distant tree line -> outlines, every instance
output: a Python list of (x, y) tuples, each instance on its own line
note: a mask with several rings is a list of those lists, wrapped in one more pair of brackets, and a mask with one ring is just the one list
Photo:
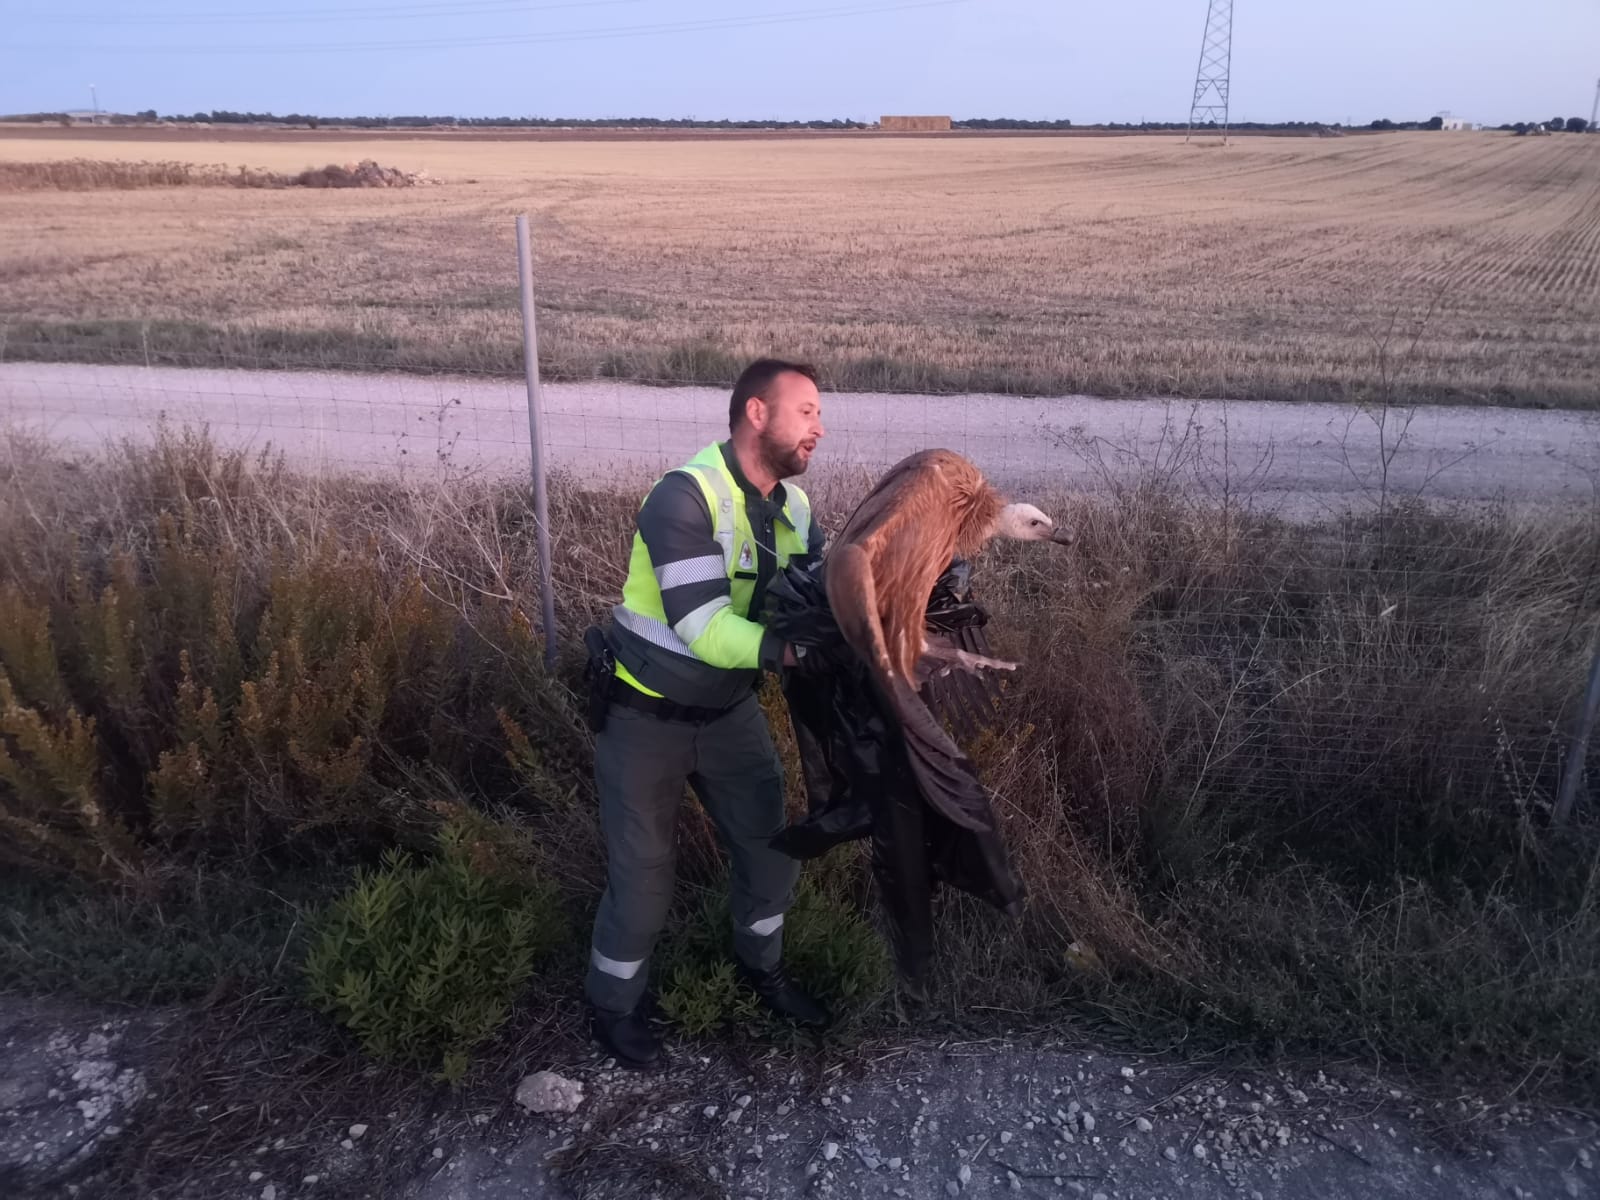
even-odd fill
[(581, 128), (689, 128), (744, 129), (800, 128), (825, 129), (867, 128), (865, 123), (840, 119), (799, 121), (635, 117), (619, 118), (496, 117), (472, 117), (409, 115), (373, 117), (364, 116), (332, 118), (298, 113), (277, 114), (214, 110), (189, 114), (176, 114), (161, 118), (167, 120), (219, 124), (270, 124), (319, 126), (326, 125), (347, 128), (413, 128), (438, 126), (532, 128), (572, 127)]
[[(18, 123), (71, 124), (74, 118), (73, 114), (66, 112), (33, 112), (0, 116), (0, 120)], [(133, 114), (103, 112), (99, 114), (100, 119), (114, 125), (127, 125), (154, 122), (159, 119), (155, 110), (146, 110)]]
[(1366, 128), (1377, 131), (1395, 131), (1442, 130), (1444, 121), (1443, 116), (1435, 116), (1425, 120), (1415, 121), (1396, 121), (1386, 118), (1374, 119)]
[(1516, 122), (1499, 126), (1500, 129), (1512, 132), (1519, 136), (1523, 136), (1533, 133), (1573, 132), (1578, 133), (1588, 132), (1590, 125), (1588, 120), (1580, 117), (1557, 118), (1542, 122)]
[(952, 128), (990, 130), (996, 129), (1035, 130), (1059, 130), (1073, 128), (1073, 123), (1068, 119), (1048, 120), (1027, 120), (1008, 118), (972, 118), (961, 120), (952, 120)]
[[(133, 114), (101, 114), (111, 124), (164, 121), (211, 124), (239, 124), (368, 129), (446, 127), (481, 128), (528, 128), (717, 129), (740, 130), (796, 129), (836, 130), (869, 128), (871, 123), (847, 119), (781, 120), (749, 120), (641, 117), (611, 118), (511, 117), (468, 117), (419, 115), (332, 117), (298, 113), (282, 114), (217, 110), (161, 115), (149, 108)], [(1107, 122), (1076, 126), (1069, 118), (1042, 120), (1000, 117), (952, 120), (952, 128), (967, 130), (1035, 130), (1176, 131), (1190, 128), (1186, 121)], [(1313, 132), (1346, 128), (1340, 124), (1303, 121), (1240, 121), (1230, 123), (1230, 129), (1240, 131)], [(1590, 123), (1581, 117), (1569, 117), (1540, 122), (1518, 122), (1499, 125), (1498, 129), (1520, 135), (1545, 132), (1586, 132)], [(1372, 120), (1365, 128), (1376, 131), (1441, 130), (1444, 118), (1436, 116), (1416, 121)], [(43, 123), (70, 123), (70, 115), (61, 111), (5, 115), (7, 121)], [(1201, 127), (1216, 128), (1214, 121)]]
[[(1519, 135), (1541, 132), (1587, 132), (1590, 123), (1585, 119), (1577, 117), (1562, 118), (1558, 117), (1544, 122), (1518, 122), (1499, 125), (1497, 129)], [(1435, 116), (1424, 122), (1396, 122), (1386, 119), (1373, 120), (1368, 127), (1374, 130), (1439, 130), (1443, 128), (1444, 117)]]
[[(253, 124), (370, 129), (451, 126), (469, 128), (587, 128), (806, 129), (869, 129), (874, 123), (848, 119), (778, 120), (750, 120), (642, 117), (610, 118), (514, 117), (467, 117), (422, 115), (330, 117), (298, 113), (281, 114), (217, 110), (158, 115), (152, 109), (130, 117), (118, 117), (117, 121), (168, 121), (213, 124)], [(1114, 122), (1076, 125), (1070, 119), (970, 118), (952, 121), (952, 128), (975, 130), (1028, 130), (1057, 131), (1075, 129), (1128, 131), (1171, 131), (1188, 129), (1188, 122)], [(1229, 127), (1238, 130), (1314, 131), (1335, 127), (1319, 122), (1285, 121), (1281, 122), (1233, 122)], [(56, 119), (63, 114), (32, 114), (7, 120)]]
[[(1171, 131), (1186, 130), (1190, 127), (1187, 121), (1166, 122), (1154, 121), (1077, 124), (1068, 119), (1046, 120), (1029, 120), (1010, 118), (971, 118), (952, 121), (952, 127), (959, 129), (1006, 130), (1064, 130), (1068, 129), (1134, 131)], [(1268, 122), (1246, 121), (1230, 122), (1229, 128), (1235, 130), (1290, 131), (1312, 132), (1337, 127), (1324, 122), (1296, 121)], [(1201, 127), (1218, 127), (1215, 122), (1209, 122)]]

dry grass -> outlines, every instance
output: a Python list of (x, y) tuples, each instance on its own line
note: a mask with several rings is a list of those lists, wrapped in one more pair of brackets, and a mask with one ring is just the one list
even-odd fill
[(105, 161), (80, 158), (62, 161), (28, 162), (0, 161), (0, 192), (132, 190), (146, 188), (193, 187), (280, 188), (294, 187), (337, 188), (380, 186), (411, 186), (416, 180), (400, 172), (381, 168), (374, 162), (309, 168), (295, 174), (213, 164), (201, 164), (179, 161)]
[(252, 178), (246, 171), (231, 171), (225, 166), (203, 166), (196, 163), (160, 162), (94, 162), (93, 158), (68, 158), (62, 162), (24, 163), (0, 162), (0, 192), (90, 192), (101, 189), (127, 190), (136, 187), (230, 187), (237, 180)]
[(88, 159), (73, 159), (62, 161), (28, 162), (0, 162), (0, 192), (123, 190), (187, 186), (238, 187), (287, 187), (288, 177), (279, 174), (242, 168), (236, 170), (216, 164), (200, 164), (178, 161), (100, 161)]
[[(1042, 1018), (1088, 1004), (1148, 1043), (1165, 1038), (1308, 1044), (1520, 1075), (1532, 1068), (1591, 1087), (1600, 1076), (1600, 819), (1590, 790), (1565, 830), (1549, 826), (1565, 723), (1600, 624), (1600, 544), (1593, 519), (1553, 525), (1407, 509), (1307, 530), (1178, 493), (1160, 483), (1066, 504), (1081, 541), (1071, 555), (1021, 546), (986, 557), (978, 576), (998, 650), (1027, 664), (1009, 685), (1008, 723), (973, 750), (1000, 797), (1006, 833), (1031, 896), (1020, 926), (956, 897), (941, 905), (941, 990), (948, 1012), (972, 1020), (987, 1005)], [(151, 573), (163, 552), (160, 512), (180, 512), (195, 553), (225, 553), (242, 628), (254, 622), (266, 580), (316, 568), (331, 546), (385, 590), (416, 575), (459, 625), (447, 657), (395, 691), (359, 819), (230, 848), (223, 825), (201, 844), (142, 833), (154, 884), (183, 891), (199, 866), (260, 883), (309, 871), (326, 884), (377, 840), (423, 841), (435, 801), (482, 808), (510, 854), (527, 855), (566, 896), (581, 932), (602, 874), (584, 736), (564, 687), (577, 685), (571, 646), (555, 681), (541, 675), (536, 639), (507, 640), (505, 613), (538, 611), (527, 496), (516, 487), (462, 479), (443, 486), (301, 477), (214, 451), (202, 439), (172, 440), (74, 467), (42, 446), (12, 442), (0, 473), (0, 580), (63, 606), (120, 551)], [(551, 507), (561, 623), (574, 632), (610, 605), (620, 587), (635, 499), (567, 481)], [(0, 947), (0, 981), (16, 973), (16, 949), (71, 961), (70, 931), (90, 918), (31, 900)], [(862, 859), (844, 850), (808, 868), (808, 879), (837, 901), (865, 897)], [(680, 828), (685, 883), (715, 885), (721, 866), (705, 822), (688, 818)], [(203, 948), (179, 956), (203, 970), (219, 957), (210, 928), (251, 929), (228, 905), (187, 925)], [(825, 522), (835, 524), (851, 497), (819, 495)], [(145, 798), (132, 788), (119, 801), (136, 831)], [(152, 666), (148, 695), (172, 690), (169, 668)], [(278, 941), (260, 956), (226, 950), (239, 963), (283, 958)], [(528, 736), (520, 742), (493, 715), (503, 705)], [(130, 726), (110, 708), (93, 707), (107, 731)], [(548, 988), (576, 988), (576, 965)], [(140, 728), (162, 729), (159, 704)], [(281, 913), (258, 924), (280, 937)]]
[[(251, 143), (251, 164), (267, 171), (300, 171), (308, 155), (384, 159), (452, 182), (431, 192), (316, 194), (221, 190), (0, 196), (2, 306), (11, 356), (185, 361), (516, 370), (518, 339), (512, 215), (534, 214), (543, 357), (552, 374), (725, 381), (731, 360), (775, 348), (823, 362), (835, 386), (1314, 399), (1367, 395), (1388, 383), (1405, 399), (1591, 406), (1600, 391), (1600, 138), (1414, 134), (1335, 139), (1245, 139), (1225, 149), (1162, 138), (919, 141), (495, 142), (435, 138)], [(0, 162), (82, 156), (86, 142), (0, 139)], [(215, 142), (172, 142), (172, 158), (207, 163), (221, 156)], [(93, 152), (105, 160), (148, 157), (149, 144), (105, 140)], [(1425, 319), (1426, 334), (1401, 364), (1394, 353)]]

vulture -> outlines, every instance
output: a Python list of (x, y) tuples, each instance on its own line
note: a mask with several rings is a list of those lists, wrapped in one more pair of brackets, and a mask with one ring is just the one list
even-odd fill
[(931, 676), (951, 670), (1014, 669), (1016, 664), (973, 653), (940, 638), (930, 641), (926, 630), (929, 596), (954, 559), (970, 559), (994, 536), (1026, 541), (1071, 542), (1042, 511), (1029, 504), (1007, 502), (968, 460), (948, 450), (929, 450), (912, 455), (890, 469), (856, 509), (826, 555), (825, 584), (829, 606), (845, 640), (867, 666), (876, 689), (900, 725), (910, 763), (925, 800), (959, 826), (983, 833), (993, 828), (987, 795), (919, 693)]
[(994, 536), (1030, 541), (1071, 542), (1039, 508), (1006, 501), (967, 459), (944, 449), (911, 455), (889, 470), (858, 506), (820, 564), (793, 564), (774, 582), (770, 628), (800, 646), (829, 647), (829, 661), (846, 664), (825, 676), (795, 673), (784, 683), (809, 796), (809, 816), (781, 833), (772, 844), (797, 858), (811, 858), (846, 840), (871, 836), (874, 873), (888, 914), (899, 974), (913, 995), (926, 997), (933, 938), (931, 896), (936, 883), (950, 884), (1015, 914), (1023, 891), (1010, 867), (988, 792), (941, 720), (970, 725), (959, 702), (984, 714), (988, 698), (975, 679), (978, 672), (1017, 666), (991, 657), (981, 631), (987, 615), (970, 597), (968, 559)]

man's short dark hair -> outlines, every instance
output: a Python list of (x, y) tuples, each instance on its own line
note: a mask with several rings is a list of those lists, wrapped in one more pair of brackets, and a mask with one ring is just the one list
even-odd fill
[(818, 378), (816, 368), (809, 364), (762, 357), (746, 367), (735, 383), (730, 402), (729, 419), (730, 432), (736, 430), (746, 419), (746, 402), (753, 397), (770, 402), (777, 378), (786, 373), (796, 373), (816, 383)]

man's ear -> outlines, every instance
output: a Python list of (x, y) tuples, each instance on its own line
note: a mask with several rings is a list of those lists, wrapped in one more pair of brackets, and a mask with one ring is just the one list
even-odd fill
[(755, 431), (760, 432), (764, 429), (769, 414), (766, 402), (759, 397), (750, 397), (745, 403), (746, 420)]

